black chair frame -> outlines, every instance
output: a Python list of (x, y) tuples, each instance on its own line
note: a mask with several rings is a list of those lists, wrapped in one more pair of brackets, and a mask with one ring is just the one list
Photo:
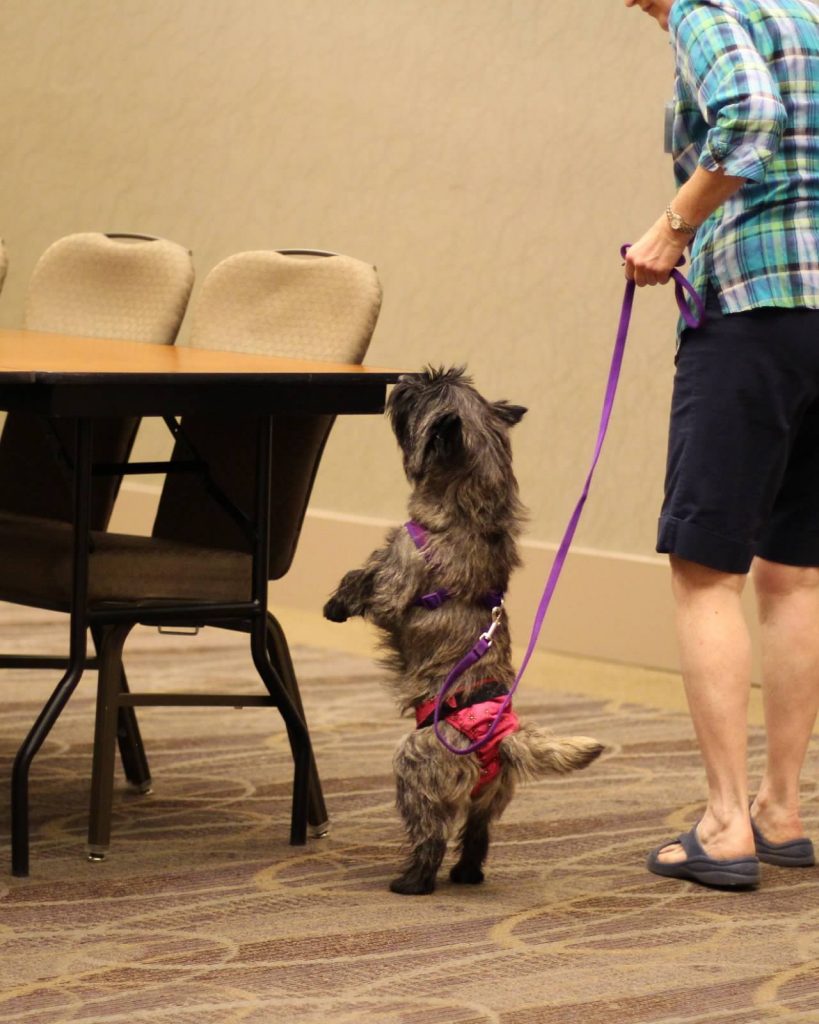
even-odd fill
[[(94, 860), (104, 857), (110, 834), (110, 809), (114, 748), (118, 737), (128, 779), (144, 786), (150, 780), (133, 709), (138, 706), (260, 706), (277, 708), (285, 722), (294, 762), (290, 843), (298, 846), (306, 842), (308, 821), (319, 835), (326, 830), (327, 815), (291, 658), (282, 627), (267, 609), (272, 432), (273, 416), (257, 417), (255, 504), (253, 519), (247, 526), (252, 536), (252, 575), (249, 600), (217, 602), (146, 602), (88, 607), (90, 485), (93, 473), (138, 473), (165, 469), (175, 473), (181, 468), (206, 471), (196, 458), (185, 466), (173, 462), (92, 466), (92, 418), (78, 418), (75, 426), (73, 585), (68, 659), (25, 658), (25, 667), (66, 667), (66, 671), (16, 755), (12, 778), (12, 871), (17, 876), (27, 876), (29, 869), (29, 772), (32, 761), (87, 668), (97, 664), (100, 671), (96, 722), (89, 831), (89, 854)], [(211, 625), (249, 632), (252, 661), (268, 693), (264, 695), (174, 694), (141, 694), (129, 692), (122, 664), (122, 650), (127, 636), (137, 624), (152, 626), (195, 627)], [(98, 660), (87, 659), (87, 633), (90, 629), (97, 645)], [(0, 667), (21, 667), (20, 656), (0, 656)]]

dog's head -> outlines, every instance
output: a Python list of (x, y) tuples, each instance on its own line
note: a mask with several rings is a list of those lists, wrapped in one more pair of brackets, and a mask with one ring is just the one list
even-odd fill
[(467, 474), (478, 477), (511, 471), (511, 453), (507, 431), (525, 415), (526, 408), (503, 401), (488, 402), (474, 387), (463, 366), (448, 369), (427, 367), (421, 374), (401, 377), (389, 397), (388, 410), (395, 435), (402, 452), (405, 472), (412, 485), (422, 481), (446, 483)]

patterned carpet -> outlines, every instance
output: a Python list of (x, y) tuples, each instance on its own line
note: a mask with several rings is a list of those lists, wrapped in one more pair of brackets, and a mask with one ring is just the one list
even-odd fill
[[(444, 879), (433, 897), (403, 898), (386, 891), (400, 857), (401, 832), (393, 806), (391, 751), (405, 727), (393, 712), (378, 667), (365, 656), (297, 644), (293, 650), (333, 823), (330, 835), (298, 849), (287, 845), (291, 774), (284, 732), (277, 717), (265, 710), (143, 709), (141, 722), (155, 780), (153, 795), (137, 797), (117, 781), (112, 853), (102, 865), (83, 860), (93, 708), (93, 678), (86, 678), (35, 762), (32, 783), (32, 876), (14, 880), (8, 870), (8, 803), (4, 796), (0, 816), (4, 837), (0, 883), (0, 1020), (40, 1024), (239, 1024), (613, 1024), (753, 1024), (764, 1021), (819, 1021), (819, 871), (764, 868), (763, 887), (757, 893), (727, 894), (653, 877), (643, 869), (646, 850), (693, 820), (700, 806), (701, 774), (687, 716), (623, 697), (628, 670), (558, 657), (545, 658), (523, 687), (517, 709), (554, 729), (596, 735), (610, 747), (606, 756), (584, 773), (524, 787), (499, 825), (483, 887), (462, 889)], [(210, 678), (245, 691), (253, 679), (242, 637), (211, 630), (194, 639), (160, 637), (146, 630), (136, 633), (126, 652), (131, 684), (202, 687)], [(5, 672), (5, 711), (0, 726), (0, 770), (7, 779), (15, 750), (54, 681), (53, 673)], [(2, 649), (60, 650), (66, 634), (63, 619), (0, 607)], [(819, 753), (814, 749), (806, 779), (807, 820), (819, 834)], [(751, 766), (758, 772), (764, 743), (754, 729)]]

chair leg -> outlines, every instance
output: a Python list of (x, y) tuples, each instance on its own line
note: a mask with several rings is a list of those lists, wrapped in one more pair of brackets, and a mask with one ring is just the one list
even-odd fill
[[(120, 706), (118, 710), (117, 723), (117, 738), (121, 761), (126, 778), (140, 793), (146, 794), (151, 791), (151, 775), (134, 708), (129, 706), (124, 707)], [(101, 626), (91, 626), (91, 632), (95, 647), (99, 653), (101, 646)], [(126, 695), (129, 691), (127, 678), (123, 667), (121, 671), (120, 692)]]
[(122, 652), (125, 641), (133, 627), (133, 623), (124, 623), (101, 630), (99, 652), (100, 662), (93, 757), (88, 839), (89, 860), (104, 860), (110, 841), (111, 819), (115, 749), (117, 738), (117, 724), (122, 678)]
[(308, 807), (310, 792), (310, 774), (312, 754), (309, 733), (305, 723), (271, 659), (267, 644), (267, 628), (263, 618), (253, 625), (251, 632), (251, 651), (255, 667), (268, 691), (275, 700), (286, 726), (294, 763), (293, 794), (290, 841), (291, 845), (304, 845), (307, 839)]
[[(136, 788), (141, 795), (149, 794), (152, 790), (152, 780), (134, 708), (130, 706), (119, 706), (117, 718), (117, 738), (120, 756), (126, 778), (130, 784)], [(129, 694), (127, 678), (123, 668), (120, 678), (120, 694)]]
[[(272, 613), (267, 613), (267, 644), (269, 656), (301, 719), (306, 723), (306, 719), (296, 676), (285, 635), (281, 625)], [(309, 773), (308, 822), (312, 835), (317, 838), (326, 835), (329, 830), (329, 819), (314, 755), (311, 746)]]
[(308, 734), (303, 722), (295, 722), (281, 709), (285, 722), (294, 763), (290, 845), (303, 845), (307, 842), (308, 809), (310, 794), (310, 770), (312, 753)]

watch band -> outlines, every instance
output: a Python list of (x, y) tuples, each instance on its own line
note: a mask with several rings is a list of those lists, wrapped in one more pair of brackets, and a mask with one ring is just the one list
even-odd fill
[(671, 202), (666, 206), (666, 215), (672, 230), (679, 232), (693, 235), (698, 231), (696, 227), (690, 224), (680, 215), (672, 209)]

